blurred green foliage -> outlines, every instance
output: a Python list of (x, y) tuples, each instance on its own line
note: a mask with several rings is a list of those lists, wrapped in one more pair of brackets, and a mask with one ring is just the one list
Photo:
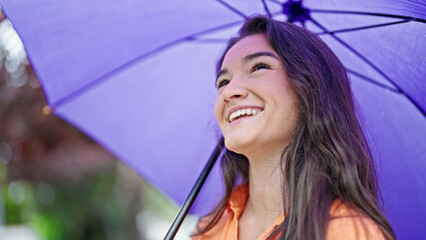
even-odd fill
[[(5, 221), (6, 225), (29, 223), (39, 235), (41, 239), (49, 240), (102, 239), (135, 239), (128, 227), (134, 225), (134, 219), (128, 217), (134, 215), (129, 211), (132, 211), (123, 199), (123, 195), (130, 195), (117, 184), (117, 175), (115, 169), (108, 169), (92, 175), (81, 181), (75, 182), (42, 182), (36, 183), (23, 180), (17, 180), (7, 184), (3, 184), (2, 191), (4, 197)], [(46, 200), (46, 192), (48, 196)]]
[(5, 221), (4, 222), (9, 225), (23, 223), (28, 222), (31, 216), (31, 212), (33, 208), (34, 202), (34, 197), (33, 190), (30, 184), (26, 181), (14, 181), (9, 184), (3, 184), (2, 189), (2, 196), (4, 196), (3, 202), (4, 202)]

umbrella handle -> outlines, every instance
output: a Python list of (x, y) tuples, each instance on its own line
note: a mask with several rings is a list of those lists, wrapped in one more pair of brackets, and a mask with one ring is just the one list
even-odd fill
[(182, 223), (189, 211), (193, 203), (211, 170), (220, 154), (221, 150), (222, 150), (224, 145), (224, 141), (223, 136), (218, 143), (201, 173), (198, 178), (191, 191), (185, 201), (180, 208), (171, 226), (164, 239), (165, 240), (173, 240)]

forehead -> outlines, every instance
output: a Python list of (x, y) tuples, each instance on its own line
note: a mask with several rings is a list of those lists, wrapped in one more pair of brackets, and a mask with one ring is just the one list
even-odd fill
[(238, 41), (235, 45), (231, 47), (225, 55), (224, 59), (222, 63), (222, 68), (230, 63), (236, 61), (240, 61), (244, 57), (253, 53), (262, 52), (266, 51), (271, 52), (277, 55), (273, 48), (269, 44), (263, 34), (256, 34), (254, 35), (250, 35)]

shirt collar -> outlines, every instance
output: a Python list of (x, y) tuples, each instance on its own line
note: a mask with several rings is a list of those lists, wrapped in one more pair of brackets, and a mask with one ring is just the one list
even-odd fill
[(236, 187), (235, 187), (231, 194), (229, 201), (230, 208), (231, 208), (234, 213), (236, 218), (238, 219), (242, 213), (245, 207), (249, 194), (249, 188), (247, 183), (244, 183), (240, 185)]

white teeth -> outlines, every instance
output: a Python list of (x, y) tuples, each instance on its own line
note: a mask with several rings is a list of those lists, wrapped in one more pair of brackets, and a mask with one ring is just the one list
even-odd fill
[(238, 110), (230, 114), (229, 118), (229, 122), (231, 122), (237, 117), (244, 115), (256, 115), (261, 112), (260, 110), (252, 109), (242, 109)]

